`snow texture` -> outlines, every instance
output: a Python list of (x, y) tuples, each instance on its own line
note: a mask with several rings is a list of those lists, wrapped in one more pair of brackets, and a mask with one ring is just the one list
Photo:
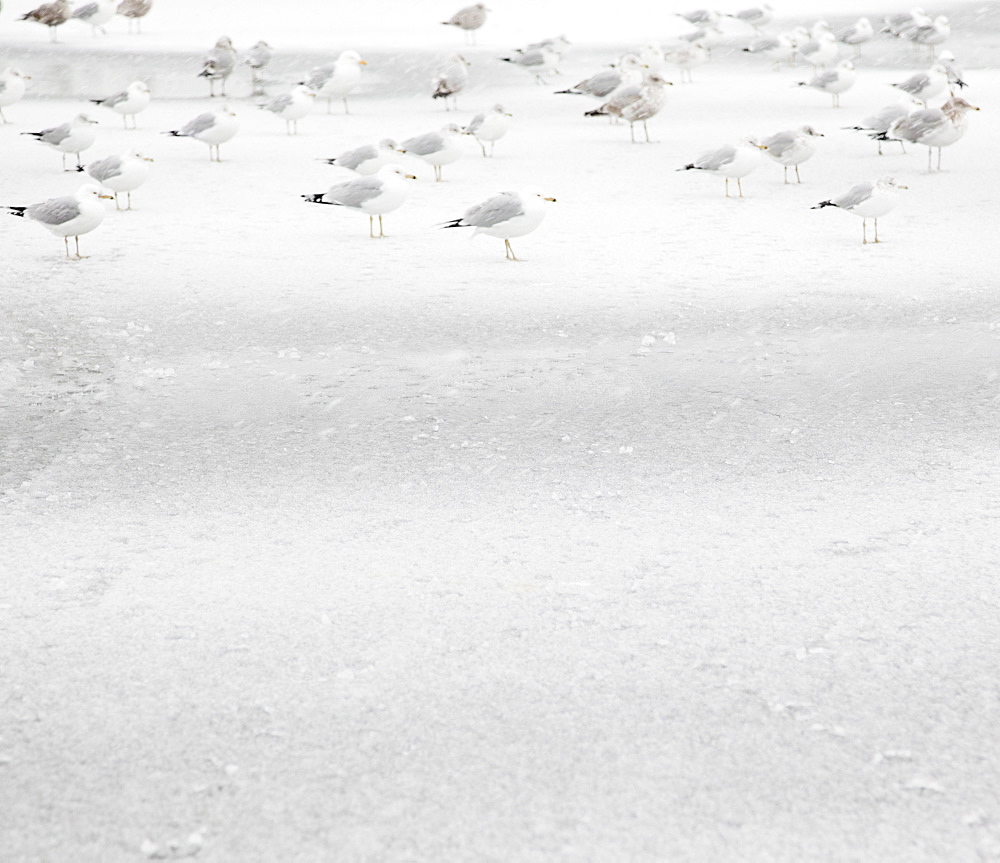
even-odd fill
[[(996, 224), (1000, 15), (982, 2), (944, 7), (977, 114), (933, 174), (922, 148), (885, 147), (845, 129), (897, 98), (889, 83), (926, 66), (927, 53), (881, 35), (865, 46), (842, 108), (794, 83), (805, 74), (739, 51), (754, 35), (738, 25), (648, 124), (655, 144), (631, 145), (626, 126), (582, 116), (596, 101), (553, 94), (630, 50), (682, 31), (678, 4), (622, 3), (611, 21), (578, 3), (498, 2), (471, 48), (444, 21), (461, 4), (205, 3), (163, 0), (132, 36), (118, 17), (103, 38), (70, 21), (51, 45), (45, 28), (16, 20), (30, 5), (8, 1), (0, 14), (0, 62), (31, 74), (28, 97), (4, 111), (1, 204), (24, 205), (76, 190), (79, 175), (60, 172), (59, 155), (18, 133), (66, 121), (89, 99), (142, 78), (154, 93), (134, 132), (105, 117), (85, 162), (135, 147), (155, 160), (149, 181), (80, 243), (87, 260), (66, 261), (61, 241), (29, 221), (0, 217), (0, 860), (12, 861), (554, 861), (1000, 861), (1000, 599), (1000, 310)], [(263, 37), (276, 49), (264, 85), (272, 96), (348, 47), (369, 61), (348, 115), (314, 110), (290, 138), (279, 120), (255, 108), (242, 63), (228, 84), (243, 126), (213, 164), (203, 143), (161, 135), (215, 105), (197, 75), (201, 55), (225, 32), (242, 52)], [(412, 157), (408, 202), (384, 219), (388, 239), (369, 240), (365, 215), (300, 200), (353, 175), (319, 160), (389, 136), (398, 140), (468, 118), (500, 101), (515, 117), (491, 160), (469, 138), (441, 184)], [(676, 170), (709, 148), (808, 124), (825, 133), (796, 185), (769, 159), (743, 181), (745, 199), (725, 199), (723, 178)], [(501, 241), (436, 227), (492, 193), (531, 186), (556, 199), (540, 229), (514, 242), (522, 263), (505, 261)], [(862, 246), (860, 218), (815, 203), (885, 174), (910, 187), (878, 227), (884, 243)], [(564, 32), (574, 44), (549, 87), (496, 60), (518, 45)], [(779, 7), (774, 30), (826, 16), (832, 27), (909, 8), (812, 1)], [(473, 64), (456, 112), (431, 99), (434, 70), (459, 47)]]

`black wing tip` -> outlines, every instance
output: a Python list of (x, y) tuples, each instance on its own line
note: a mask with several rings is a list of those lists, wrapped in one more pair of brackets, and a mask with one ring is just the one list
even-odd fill
[(465, 227), (461, 224), (463, 220), (462, 218), (458, 218), (441, 224), (441, 228), (450, 228)]
[(812, 206), (811, 209), (820, 209), (831, 206), (837, 206), (830, 200), (820, 201), (817, 205)]
[(24, 217), (27, 206), (7, 206), (6, 208), (10, 214), (16, 216), (20, 217)]
[(323, 200), (325, 193), (314, 193), (312, 194), (304, 194), (300, 196), (307, 202), (325, 204), (331, 203)]

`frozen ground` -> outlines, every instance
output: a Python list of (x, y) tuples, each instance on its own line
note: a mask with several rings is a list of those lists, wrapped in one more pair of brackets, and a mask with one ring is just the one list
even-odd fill
[[(248, 102), (245, 78), (234, 84), (244, 128), (213, 165), (202, 143), (162, 137), (209, 103), (186, 76), (208, 38), (178, 37), (194, 3), (177, 3), (149, 19), (145, 40), (80, 35), (50, 49), (40, 28), (15, 33), (10, 2), (0, 16), (0, 53), (37, 72), (35, 96), (6, 111), (13, 124), (1, 128), (3, 203), (27, 203), (77, 187), (55, 153), (17, 135), (73, 116), (85, 96), (101, 96), (152, 66), (161, 94), (130, 134), (106, 111), (89, 160), (136, 143), (158, 160), (131, 213), (114, 213), (82, 242), (88, 261), (64, 262), (61, 242), (34, 225), (3, 217), (0, 334), (0, 856), (5, 861), (122, 861), (191, 856), (210, 861), (1000, 861), (998, 598), (1000, 323), (996, 142), (1000, 133), (995, 10), (978, 3), (950, 8), (977, 113), (967, 138), (944, 153), (945, 172), (927, 175), (923, 151), (877, 157), (872, 142), (840, 129), (893, 99), (889, 86), (924, 61), (880, 40), (838, 112), (824, 95), (791, 86), (806, 70), (781, 70), (723, 49), (650, 125), (657, 144), (631, 147), (626, 128), (581, 115), (593, 103), (550, 94), (651, 34), (641, 21), (577, 48), (551, 88), (495, 64), (496, 43), (472, 49), (474, 79), (457, 120), (502, 100), (517, 121), (489, 161), (473, 145), (436, 186), (422, 164), (408, 204), (385, 220), (390, 240), (369, 241), (365, 217), (299, 201), (343, 175), (314, 160), (361, 142), (431, 130), (452, 118), (420, 92), (428, 72), (461, 36), (435, 33), (435, 45), (378, 52), (351, 116), (312, 114), (296, 139)], [(725, 200), (720, 179), (674, 171), (708, 146), (809, 122), (828, 134), (796, 187), (769, 161), (748, 179), (746, 200)], [(501, 241), (434, 227), (486, 195), (534, 183), (559, 199), (539, 231), (514, 243), (525, 263), (504, 262)], [(811, 204), (886, 172), (911, 188), (880, 226), (885, 244), (861, 246), (859, 219)], [(302, 41), (283, 69), (307, 68), (324, 44)], [(241, 47), (268, 31), (247, 26)]]

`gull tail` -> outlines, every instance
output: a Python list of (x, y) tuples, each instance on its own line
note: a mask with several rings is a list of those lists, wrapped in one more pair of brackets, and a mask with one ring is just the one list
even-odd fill
[(875, 132), (869, 135), (872, 140), (881, 141), (886, 141), (897, 140), (890, 137), (886, 131), (882, 131), (880, 132)]
[(25, 211), (28, 208), (24, 206), (5, 206), (4, 209), (11, 215), (22, 217), (24, 217)]
[(584, 113), (584, 116), (607, 116), (608, 112), (599, 109), (595, 109)]
[(693, 163), (689, 163), (681, 168), (675, 169), (678, 171), (686, 170), (699, 169), (698, 166)]
[(837, 206), (830, 200), (825, 200), (810, 208), (813, 209), (821, 209), (825, 207), (832, 206)]
[(440, 223), (440, 227), (445, 228), (466, 227), (462, 224), (463, 218), (457, 218), (444, 223)]
[(328, 201), (324, 199), (325, 193), (316, 193), (312, 194), (300, 195), (307, 202), (331, 205), (338, 205), (337, 202)]

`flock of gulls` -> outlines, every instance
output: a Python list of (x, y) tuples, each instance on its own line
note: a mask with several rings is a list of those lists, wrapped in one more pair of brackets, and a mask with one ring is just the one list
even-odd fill
[[(896, 98), (882, 109), (844, 128), (865, 134), (877, 143), (879, 156), (886, 141), (927, 147), (927, 171), (941, 170), (941, 150), (959, 141), (967, 130), (970, 113), (979, 110), (961, 95), (968, 82), (954, 54), (945, 47), (951, 31), (946, 16), (932, 17), (919, 8), (873, 22), (867, 16), (835, 31), (825, 20), (778, 32), (768, 30), (776, 15), (766, 4), (727, 13), (703, 8), (679, 14), (690, 30), (665, 44), (636, 47), (571, 86), (552, 91), (555, 97), (577, 96), (593, 100), (583, 115), (608, 117), (611, 123), (627, 123), (632, 144), (651, 141), (647, 123), (668, 105), (668, 86), (693, 82), (693, 72), (723, 46), (761, 57), (774, 66), (806, 70), (796, 85), (829, 95), (832, 108), (840, 108), (842, 95), (865, 83), (858, 59), (887, 39), (908, 43), (915, 71), (892, 84)], [(322, 160), (350, 173), (325, 191), (300, 195), (304, 202), (353, 209), (369, 217), (369, 237), (385, 238), (383, 217), (403, 205), (413, 174), (401, 167), (406, 157), (420, 159), (433, 169), (435, 182), (443, 180), (443, 169), (462, 156), (461, 138), (472, 137), (487, 158), (512, 126), (512, 113), (499, 103), (463, 124), (449, 123), (437, 130), (400, 141), (387, 137)], [(81, 259), (79, 238), (102, 224), (111, 200), (117, 208), (132, 209), (131, 194), (149, 178), (151, 160), (136, 149), (84, 163), (82, 156), (97, 140), (95, 120), (83, 110), (72, 119), (43, 129), (20, 132), (61, 154), (63, 170), (84, 172), (91, 179), (73, 194), (26, 205), (4, 206), (5, 212), (36, 222), (64, 240), (66, 256)], [(267, 73), (275, 50), (263, 39), (240, 54), (227, 36), (221, 36), (191, 74), (207, 80), (207, 100), (228, 100), (227, 82), (240, 69), (249, 72), (253, 104), (284, 122), (287, 135), (298, 134), (298, 122), (313, 112), (317, 99), (326, 99), (326, 112), (350, 113), (349, 97), (361, 83), (367, 62), (357, 50), (345, 49), (328, 63), (309, 70), (275, 96), (267, 93)], [(784, 168), (784, 183), (801, 183), (800, 166), (814, 155), (822, 133), (809, 124), (760, 138), (749, 137), (705, 151), (675, 170), (709, 173), (723, 178), (726, 197), (744, 197), (743, 181), (768, 156)], [(506, 259), (517, 261), (511, 242), (539, 227), (553, 198), (535, 188), (499, 193), (440, 225), (445, 228), (466, 228), (503, 240)], [(138, 33), (153, 0), (96, 0), (74, 7), (66, 0), (54, 0), (20, 15), (20, 20), (45, 26), (55, 42), (61, 27), (74, 20), (90, 27), (96, 38), (117, 15), (127, 20), (129, 33)], [(862, 243), (879, 243), (878, 219), (892, 210), (904, 185), (887, 176), (857, 182), (843, 193), (818, 202), (812, 209), (839, 208), (862, 219)], [(176, 128), (159, 131), (172, 137), (190, 138), (206, 144), (211, 161), (222, 161), (221, 148), (241, 130), (239, 116), (227, 101), (209, 108)], [(527, 83), (549, 86), (573, 43), (559, 35), (496, 56), (495, 61), (524, 69)], [(470, 64), (460, 52), (445, 59), (426, 91), (451, 112), (470, 81)], [(123, 130), (137, 130), (137, 118), (155, 97), (146, 83), (138, 79), (120, 91), (89, 102), (121, 116)], [(0, 123), (16, 123), (6, 115), (30, 92), (30, 74), (9, 66), (0, 71)], [(462, 8), (440, 24), (460, 30), (467, 45), (476, 45), (476, 35), (489, 21), (490, 9), (481, 3)]]

